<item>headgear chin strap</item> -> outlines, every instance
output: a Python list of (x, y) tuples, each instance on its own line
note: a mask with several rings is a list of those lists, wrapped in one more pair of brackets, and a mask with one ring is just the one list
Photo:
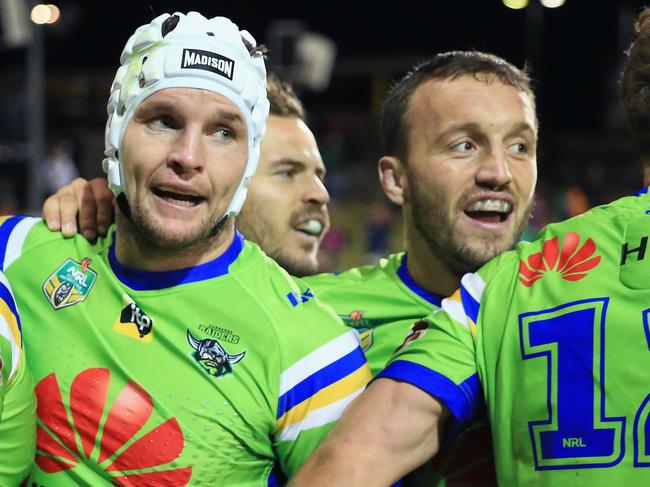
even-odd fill
[(108, 118), (105, 134), (105, 157), (103, 167), (108, 176), (109, 186), (117, 198), (123, 213), (130, 219), (130, 211), (126, 195), (123, 165), (119, 156), (125, 130), (137, 106), (149, 96), (165, 88), (198, 88), (221, 94), (234, 103), (242, 113), (246, 122), (248, 138), (248, 158), (243, 176), (225, 213), (211, 234), (216, 234), (229, 218), (238, 214), (245, 200), (249, 182), (257, 167), (261, 142), (270, 105), (266, 96), (266, 72), (262, 53), (255, 51), (256, 41), (247, 31), (240, 31), (235, 24), (225, 17), (206, 18), (196, 12), (190, 12), (186, 15), (179, 13), (161, 15), (148, 24), (139, 27), (127, 42), (120, 59), (121, 65), (112, 84), (108, 107)]

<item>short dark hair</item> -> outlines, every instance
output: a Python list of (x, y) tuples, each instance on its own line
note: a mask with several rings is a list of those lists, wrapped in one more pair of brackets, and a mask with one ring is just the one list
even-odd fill
[(495, 78), (504, 84), (509, 85), (528, 94), (534, 109), (535, 105), (535, 98), (527, 68), (519, 69), (496, 55), (475, 51), (452, 51), (435, 55), (432, 59), (418, 64), (400, 80), (392, 86), (382, 108), (380, 123), (381, 134), (386, 154), (395, 156), (405, 160), (408, 153), (408, 144), (407, 129), (405, 117), (412, 95), (421, 84), (432, 79), (447, 80), (454, 80), (463, 76), (471, 76), (478, 80), (489, 82), (491, 78)]
[(634, 135), (637, 140), (644, 160), (650, 158), (650, 9), (645, 8), (638, 16), (635, 23), (636, 38), (629, 47), (623, 69), (620, 84), (621, 98), (625, 114)]
[(292, 117), (296, 117), (304, 121), (305, 117), (304, 109), (302, 103), (295, 93), (290, 83), (281, 80), (274, 72), (267, 75), (267, 94), (270, 104), (270, 114), (279, 116)]

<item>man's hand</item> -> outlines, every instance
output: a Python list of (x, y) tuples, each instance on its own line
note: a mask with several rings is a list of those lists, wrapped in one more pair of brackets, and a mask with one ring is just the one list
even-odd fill
[(372, 383), (350, 406), (327, 438), (315, 451), (291, 481), (288, 487), (324, 487), (344, 485), (348, 487), (370, 487), (390, 485), (434, 455), (439, 448), (439, 433), (441, 424), (449, 415), (448, 409), (432, 396), (408, 383), (380, 378)]
[[(45, 201), (43, 208), (43, 218), (51, 231), (61, 231), (64, 236), (71, 237), (78, 231), (88, 240), (92, 242), (98, 236), (105, 236), (114, 217), (114, 197), (107, 184), (106, 180), (102, 178), (97, 178), (90, 181), (81, 178), (77, 178), (70, 184), (62, 187)], [(77, 216), (79, 223), (77, 227)]]

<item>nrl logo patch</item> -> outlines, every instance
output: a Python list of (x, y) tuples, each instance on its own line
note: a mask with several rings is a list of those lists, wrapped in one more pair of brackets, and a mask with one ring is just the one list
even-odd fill
[(206, 70), (225, 77), (232, 81), (234, 68), (234, 61), (228, 58), (213, 52), (195, 49), (183, 49), (182, 62), (181, 67), (185, 69), (189, 68)]
[(42, 288), (48, 300), (55, 310), (74, 305), (85, 300), (97, 278), (97, 273), (88, 267), (92, 259), (84, 258), (81, 263), (68, 259), (47, 279)]
[(228, 354), (221, 344), (215, 339), (203, 339), (199, 340), (194, 337), (188, 329), (187, 331), (187, 339), (194, 351), (192, 355), (208, 374), (216, 377), (220, 377), (232, 373), (232, 365), (236, 364), (244, 358), (246, 351), (233, 355)]

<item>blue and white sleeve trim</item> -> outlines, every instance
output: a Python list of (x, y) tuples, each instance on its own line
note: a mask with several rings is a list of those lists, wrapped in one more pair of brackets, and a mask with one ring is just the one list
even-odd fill
[(390, 363), (376, 378), (388, 378), (406, 382), (432, 395), (445, 404), (457, 421), (463, 425), (467, 423), (473, 418), (481, 399), (480, 385), (477, 374), (472, 375), (460, 384), (455, 384), (452, 380), (437, 372), (422, 365), (403, 360), (398, 360)]

